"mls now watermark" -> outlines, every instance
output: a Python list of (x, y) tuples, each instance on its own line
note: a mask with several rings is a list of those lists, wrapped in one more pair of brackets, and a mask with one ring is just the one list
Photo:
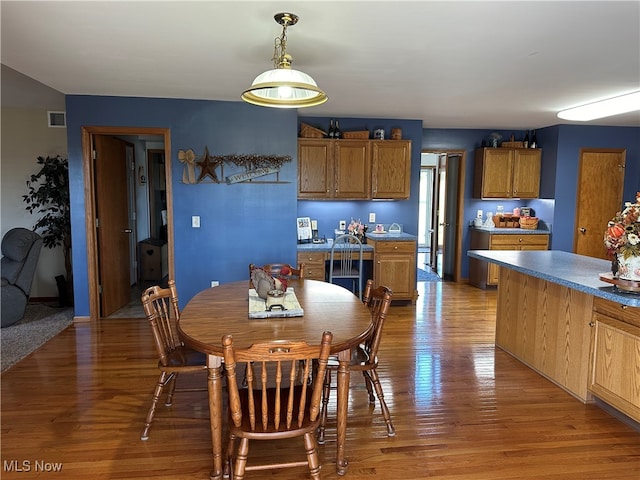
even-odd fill
[(12, 460), (3, 460), (3, 471), (8, 472), (58, 472), (62, 471), (63, 465), (62, 463), (47, 462), (42, 460)]

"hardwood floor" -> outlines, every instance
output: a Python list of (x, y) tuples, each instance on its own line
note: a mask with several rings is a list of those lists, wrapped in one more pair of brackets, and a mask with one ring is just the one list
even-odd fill
[[(385, 326), (379, 371), (397, 435), (389, 438), (377, 403), (371, 413), (362, 376), (352, 375), (347, 452), (350, 463), (346, 479), (436, 479), (440, 480), (553, 479), (640, 479), (640, 433), (593, 404), (584, 405), (507, 354), (493, 347), (496, 292), (446, 282), (420, 283), (418, 305), (393, 306)], [(2, 479), (60, 478), (65, 480), (154, 478), (207, 479), (212, 463), (206, 392), (177, 393), (172, 408), (160, 404), (146, 443), (139, 438), (157, 375), (150, 328), (144, 319), (106, 319), (97, 324), (83, 323), (75, 324), (1, 376)], [(335, 394), (331, 396), (326, 444), (320, 447), (323, 479), (338, 479), (335, 467)], [(264, 456), (298, 454), (299, 448), (252, 444), (249, 460)], [(308, 479), (306, 467), (271, 472), (250, 472), (247, 478)], [(185, 383), (205, 384), (204, 376)]]

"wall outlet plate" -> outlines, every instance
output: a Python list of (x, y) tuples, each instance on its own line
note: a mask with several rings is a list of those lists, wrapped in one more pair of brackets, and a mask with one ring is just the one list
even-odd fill
[(376, 221), (376, 214), (374, 213), (369, 213), (369, 223), (375, 223)]

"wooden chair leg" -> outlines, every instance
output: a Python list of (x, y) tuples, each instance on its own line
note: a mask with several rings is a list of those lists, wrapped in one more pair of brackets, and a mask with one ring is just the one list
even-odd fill
[(146, 417), (145, 425), (142, 433), (140, 438), (144, 441), (148, 439), (149, 437), (148, 433), (152, 422), (154, 417), (158, 402), (163, 390), (166, 383), (167, 373), (165, 372), (161, 372), (152, 397), (152, 403)]
[(369, 398), (369, 404), (375, 404), (375, 398), (374, 391), (373, 389), (371, 380), (369, 376), (366, 371), (363, 371), (363, 376), (365, 380), (365, 384), (368, 392)]
[(323, 395), (320, 416), (320, 424), (318, 430), (317, 440), (318, 444), (323, 445), (325, 442), (325, 432), (327, 417), (328, 416), (327, 411), (330, 393), (331, 378), (331, 374), (330, 370), (325, 370), (325, 377), (323, 385)]
[(233, 471), (233, 480), (243, 480), (245, 475), (246, 466), (248, 457), (249, 445), (249, 440), (246, 438), (241, 438), (234, 464)]
[(384, 399), (384, 395), (382, 389), (376, 369), (375, 368), (367, 372), (370, 377), (379, 400), (384, 418), (387, 426), (388, 436), (395, 436), (395, 430), (393, 425), (391, 421), (390, 414), (389, 410)]
[(311, 478), (314, 480), (320, 480), (320, 475), (321, 465), (319, 460), (319, 456), (316, 442), (314, 438), (313, 433), (306, 433), (304, 436), (304, 442), (310, 473)]
[(165, 402), (165, 406), (172, 406), (173, 397), (175, 390), (178, 374), (176, 373), (172, 373), (167, 380), (166, 379), (165, 385), (169, 385), (168, 386), (167, 398)]

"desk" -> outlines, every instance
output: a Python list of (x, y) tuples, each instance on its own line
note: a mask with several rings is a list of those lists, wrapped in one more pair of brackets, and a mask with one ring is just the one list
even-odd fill
[(210, 480), (218, 480), (223, 478), (222, 436), (222, 382), (221, 363), (223, 354), (221, 340), (224, 334), (233, 334), (235, 348), (246, 348), (255, 343), (279, 340), (303, 340), (311, 344), (319, 344), (323, 331), (333, 332), (332, 353), (338, 354), (339, 360), (337, 391), (337, 439), (336, 470), (339, 475), (345, 474), (347, 467), (345, 448), (349, 386), (349, 372), (350, 350), (364, 340), (372, 329), (370, 312), (358, 298), (345, 288), (324, 282), (307, 279), (294, 279), (289, 281), (304, 311), (304, 317), (261, 319), (248, 319), (248, 280), (226, 284), (204, 290), (192, 298), (182, 311), (178, 328), (185, 344), (207, 354), (208, 380), (213, 456), (213, 469)]

